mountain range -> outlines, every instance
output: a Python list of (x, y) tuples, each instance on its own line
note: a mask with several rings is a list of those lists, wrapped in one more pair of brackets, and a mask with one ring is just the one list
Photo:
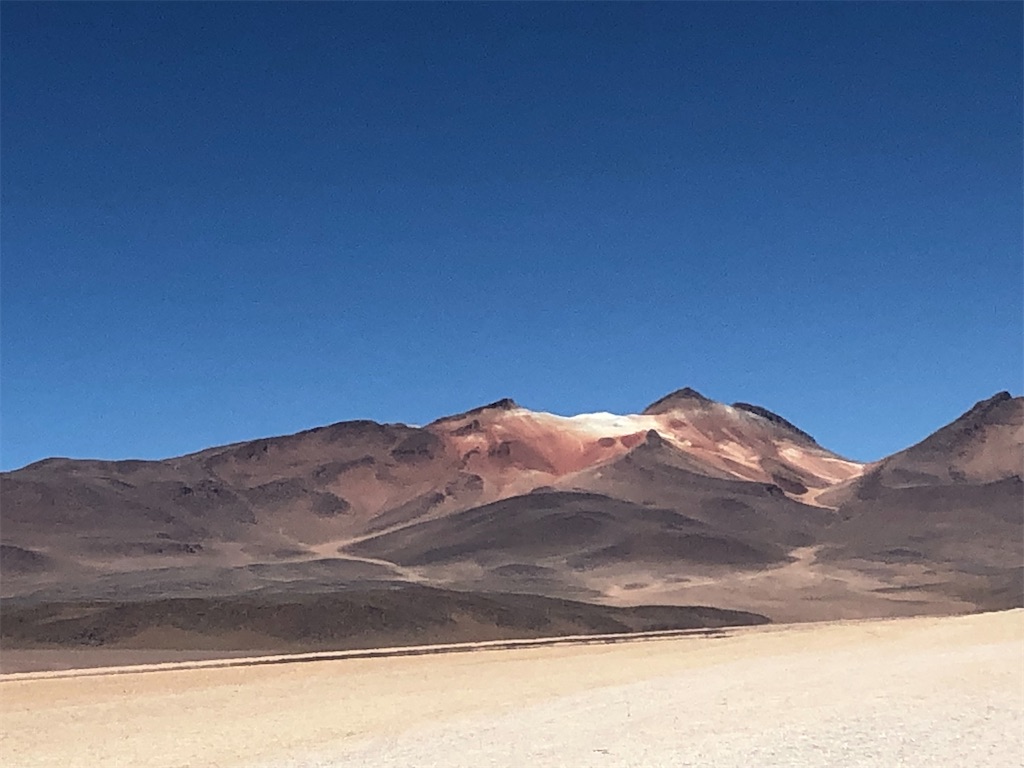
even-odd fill
[(419, 427), (351, 420), (286, 436), (242, 442), (160, 461), (44, 460), (0, 476), (0, 637), (5, 647), (79, 644), (172, 647), (348, 647), (368, 643), (534, 636), (549, 633), (964, 612), (1024, 605), (1024, 399), (1003, 392), (985, 400), (914, 446), (872, 464), (854, 462), (827, 449), (786, 419), (758, 405), (718, 403), (687, 387), (661, 398), (636, 415), (597, 413), (567, 417), (525, 409), (508, 398)]

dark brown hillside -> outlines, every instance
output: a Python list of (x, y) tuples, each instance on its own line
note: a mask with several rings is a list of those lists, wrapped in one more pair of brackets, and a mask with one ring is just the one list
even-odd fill
[(837, 494), (840, 501), (839, 522), (829, 530), (825, 539), (830, 543), (824, 554), (831, 559), (927, 565), (945, 574), (937, 590), (957, 595), (966, 592), (983, 601), (990, 590), (999, 597), (984, 604), (1002, 607), (1024, 605), (1024, 585), (1019, 578), (1024, 556), (1024, 399), (1001, 393), (977, 404), (963, 415), (914, 446), (885, 459)]
[(766, 623), (765, 617), (756, 614), (695, 606), (650, 606), (618, 608), (526, 595), (502, 594), (472, 594), (422, 587), (383, 590), (353, 590), (338, 594), (261, 597), (164, 599), (148, 601), (87, 603), (50, 603), (32, 606), (5, 606), (0, 638), (5, 647), (34, 648), (139, 648), (173, 650), (251, 650), (267, 652), (350, 649), (402, 645), (653, 630), (735, 626)]
[(746, 567), (785, 560), (785, 549), (763, 542), (751, 543), (722, 535), (711, 526), (670, 509), (645, 506), (593, 493), (567, 492), (535, 492), (415, 525), (359, 542), (346, 550), (357, 555), (383, 557), (406, 566), (449, 564), (467, 560), (492, 567), (510, 563), (538, 563), (559, 562), (579, 567), (615, 560), (670, 561), (675, 567), (685, 562)]

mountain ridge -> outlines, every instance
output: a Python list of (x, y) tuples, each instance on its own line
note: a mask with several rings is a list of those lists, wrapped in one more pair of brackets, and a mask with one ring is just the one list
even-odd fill
[(0, 475), (2, 530), (0, 597), (26, 605), (102, 600), (154, 601), (215, 595), (228, 600), (424, 586), (461, 593), (506, 593), (625, 607), (644, 605), (708, 605), (786, 620), (955, 612), (1024, 601), (1019, 582), (1022, 462), (1024, 399), (999, 392), (909, 448), (871, 464), (854, 463), (822, 447), (787, 420), (759, 406), (725, 405), (686, 387), (654, 402), (643, 413), (559, 415), (526, 409), (507, 398), (418, 426), (358, 420), (219, 446), (159, 461), (47, 459)]

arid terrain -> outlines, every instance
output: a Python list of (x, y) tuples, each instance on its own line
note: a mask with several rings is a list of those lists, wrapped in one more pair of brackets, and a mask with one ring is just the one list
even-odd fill
[(481, 650), (413, 657), (354, 659), (271, 665), (114, 672), (95, 676), (41, 674), (0, 678), (0, 750), (6, 766), (88, 768), (100, 765), (208, 766), (268, 768), (435, 765), (640, 766), (890, 766), (945, 768), (950, 765), (1019, 766), (1024, 755), (1024, 612), (1016, 610), (959, 617), (926, 617), (732, 629), (722, 635), (509, 650)]
[(15, 2), (0, 3), (0, 768), (1024, 768), (1024, 67), (1024, 2)]
[(826, 449), (788, 420), (758, 405), (720, 403), (683, 388), (630, 415), (599, 413), (568, 417), (528, 410), (507, 399), (419, 427), (358, 421), (221, 447), (161, 461), (45, 460), (0, 476), (2, 518), (0, 646), (10, 653), (0, 655), (4, 670), (46, 658), (45, 666), (69, 666), (59, 652), (109, 651), (213, 654), (299, 651), (572, 634), (1000, 610), (1024, 605), (1024, 399), (1003, 392), (979, 403), (916, 445), (870, 465), (851, 461)]

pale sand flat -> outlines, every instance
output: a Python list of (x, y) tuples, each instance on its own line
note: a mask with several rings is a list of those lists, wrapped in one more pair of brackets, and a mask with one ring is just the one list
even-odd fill
[(0, 761), (5, 766), (562, 766), (1020, 766), (1024, 757), (1024, 610), (953, 618), (922, 618), (747, 629), (720, 639), (690, 638), (620, 644), (194, 670), (0, 682)]

